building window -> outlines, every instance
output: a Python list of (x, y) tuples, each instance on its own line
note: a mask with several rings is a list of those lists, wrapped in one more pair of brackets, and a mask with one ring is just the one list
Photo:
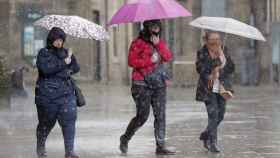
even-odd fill
[(39, 12), (33, 11), (32, 9), (30, 10), (23, 10), (23, 21), (22, 40), (22, 54), (25, 60), (30, 64), (34, 65), (36, 61), (35, 61), (39, 50), (45, 46), (45, 40), (47, 32), (46, 30), (40, 27), (35, 27), (33, 24), (34, 22), (43, 16), (43, 14)]
[(34, 56), (35, 53), (34, 48), (34, 27), (32, 26), (26, 26), (24, 29), (24, 56)]

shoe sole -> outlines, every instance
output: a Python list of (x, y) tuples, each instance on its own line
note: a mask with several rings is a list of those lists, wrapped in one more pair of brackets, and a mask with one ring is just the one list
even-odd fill
[(161, 153), (156, 153), (156, 155), (176, 155), (176, 153), (167, 153), (169, 154), (165, 153), (167, 154)]
[(206, 140), (201, 140), (203, 143), (203, 147), (208, 150), (210, 150), (210, 149), (207, 144), (208, 143), (204, 141)]
[(121, 147), (122, 141), (123, 143), (122, 137), (121, 135), (120, 140), (119, 150), (120, 150), (122, 154), (127, 154), (128, 149), (124, 149)]
[(128, 149), (127, 151), (127, 149), (123, 149), (120, 144), (119, 149), (120, 150), (122, 154), (127, 154)]
[(221, 153), (221, 151), (214, 151), (208, 150), (212, 153)]

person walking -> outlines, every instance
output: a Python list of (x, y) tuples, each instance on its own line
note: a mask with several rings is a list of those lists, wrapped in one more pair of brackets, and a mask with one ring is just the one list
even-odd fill
[(38, 118), (39, 123), (38, 124), (36, 133), (37, 137), (37, 154), (39, 158), (43, 158), (47, 157), (46, 152), (45, 146), (47, 138), (49, 134), (55, 125), (57, 120), (62, 130), (64, 139), (65, 153), (65, 158), (78, 158), (74, 151), (75, 125), (77, 117), (77, 108), (76, 97), (74, 91), (73, 83), (71, 81), (71, 75), (79, 72), (80, 68), (76, 60), (75, 56), (71, 52), (64, 48), (64, 44), (66, 39), (66, 35), (63, 30), (57, 27), (53, 27), (50, 31), (47, 38), (47, 46), (41, 49), (38, 54), (36, 63), (38, 71), (38, 78), (36, 83), (35, 94), (35, 103), (37, 108)]
[(129, 52), (128, 61), (129, 66), (133, 68), (132, 77), (132, 84), (131, 93), (136, 105), (136, 115), (130, 122), (124, 134), (120, 138), (120, 149), (122, 153), (127, 153), (128, 147), (128, 143), (139, 128), (142, 127), (147, 120), (149, 116), (150, 110), (150, 106), (152, 106), (153, 111), (155, 119), (154, 122), (154, 132), (156, 143), (156, 154), (161, 155), (170, 155), (176, 153), (166, 148), (165, 144), (166, 122), (166, 87), (169, 82), (169, 78), (163, 65), (161, 64), (168, 62), (172, 60), (172, 54), (166, 45), (164, 41), (160, 38), (162, 29), (162, 26), (160, 20), (150, 20), (143, 23), (144, 28), (140, 33), (137, 39), (132, 42)]
[[(226, 100), (231, 98), (233, 93), (231, 76), (234, 72), (235, 66), (230, 56), (227, 52), (226, 48), (223, 50), (220, 34), (217, 32), (207, 32), (204, 38), (205, 44), (197, 53), (196, 65), (196, 69), (199, 75), (198, 84), (196, 94), (196, 100), (200, 101), (205, 103), (208, 115), (208, 125), (206, 129), (201, 133), (200, 138), (203, 142), (205, 148), (211, 152), (216, 153), (221, 152), (217, 145), (218, 127), (224, 118), (226, 110)], [(227, 91), (227, 94), (223, 93)]]

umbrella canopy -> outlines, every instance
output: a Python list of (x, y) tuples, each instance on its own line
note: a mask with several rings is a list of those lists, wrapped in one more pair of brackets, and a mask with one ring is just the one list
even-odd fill
[(55, 15), (54, 15), (47, 15), (42, 18), (38, 20), (34, 23), (34, 25), (43, 27), (49, 30), (50, 30), (54, 27), (58, 27), (64, 30), (66, 34), (68, 34), (74, 37), (91, 39), (100, 40), (105, 40), (109, 39), (109, 35), (105, 29), (101, 26), (94, 23), (88, 20), (78, 16)]
[(254, 27), (244, 23), (231, 18), (217, 17), (209, 17), (203, 16), (205, 17), (200, 17), (196, 19), (191, 22), (190, 23), (191, 26), (198, 27), (198, 28), (211, 30), (223, 32), (241, 36), (246, 37), (252, 39), (263, 41), (267, 41), (266, 40), (262, 34), (258, 29)]
[(125, 23), (127, 23), (142, 22), (146, 20), (163, 19), (191, 16), (192, 14), (182, 6), (179, 4), (174, 0), (128, 0), (127, 4), (126, 4), (119, 9), (115, 15), (114, 15), (109, 23), (109, 25)]

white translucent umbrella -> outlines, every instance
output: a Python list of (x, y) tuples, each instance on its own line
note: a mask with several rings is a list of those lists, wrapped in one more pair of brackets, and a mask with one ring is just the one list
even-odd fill
[(246, 37), (252, 39), (263, 41), (267, 41), (266, 40), (262, 34), (258, 29), (254, 27), (239, 21), (231, 18), (217, 17), (210, 17), (202, 16), (190, 22), (190, 25), (198, 28), (212, 30), (227, 33), (241, 36)]
[(42, 18), (38, 20), (34, 23), (34, 25), (43, 27), (49, 30), (50, 30), (54, 27), (58, 27), (64, 30), (66, 34), (68, 34), (74, 37), (92, 39), (99, 40), (104, 41), (102, 40), (107, 40), (109, 39), (109, 35), (107, 31), (103, 27), (92, 22), (88, 20), (78, 16), (55, 15), (54, 15), (47, 15)]

